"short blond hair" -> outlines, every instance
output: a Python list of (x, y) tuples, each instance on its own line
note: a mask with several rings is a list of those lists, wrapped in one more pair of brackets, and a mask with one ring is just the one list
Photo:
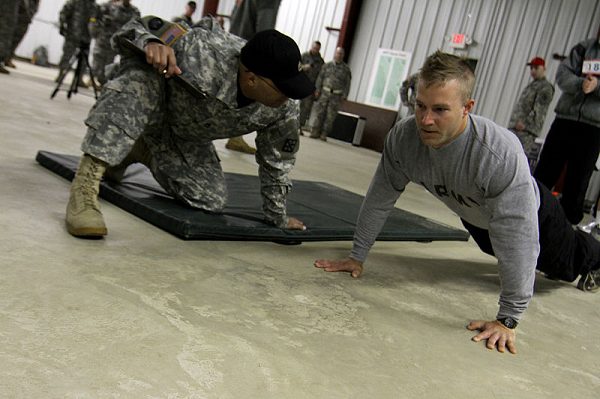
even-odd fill
[(466, 58), (453, 55), (438, 50), (427, 58), (419, 73), (419, 82), (422, 82), (427, 87), (438, 84), (444, 84), (452, 80), (457, 80), (461, 88), (461, 97), (465, 102), (471, 99), (472, 94), (475, 83), (475, 76), (473, 71)]

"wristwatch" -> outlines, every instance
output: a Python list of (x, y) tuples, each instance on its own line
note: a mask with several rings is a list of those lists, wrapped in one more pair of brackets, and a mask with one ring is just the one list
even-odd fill
[(517, 327), (518, 323), (517, 321), (510, 317), (506, 317), (502, 318), (498, 318), (497, 321), (498, 321), (504, 326), (507, 328), (511, 329), (515, 329)]

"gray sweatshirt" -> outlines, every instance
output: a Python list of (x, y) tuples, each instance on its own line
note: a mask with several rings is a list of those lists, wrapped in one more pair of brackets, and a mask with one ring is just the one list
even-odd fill
[(420, 184), (466, 221), (489, 232), (491, 242), (498, 261), (501, 288), (498, 317), (511, 317), (518, 320), (526, 309), (532, 296), (537, 258), (539, 251), (538, 226), (537, 212), (540, 204), (538, 187), (530, 174), (527, 161), (517, 138), (511, 132), (480, 116), (469, 115), (467, 127), (455, 140), (439, 149), (434, 149), (423, 144), (420, 139), (414, 117), (407, 118), (396, 124), (387, 137), (381, 159), (364, 201), (358, 218), (351, 255), (353, 259), (363, 262), (399, 196), (410, 181)]

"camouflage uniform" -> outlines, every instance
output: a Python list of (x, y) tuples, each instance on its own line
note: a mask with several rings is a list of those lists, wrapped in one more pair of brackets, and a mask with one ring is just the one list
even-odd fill
[[(212, 141), (257, 130), (256, 146), (264, 214), (267, 221), (280, 227), (287, 226), (286, 197), (292, 185), (288, 175), (293, 166), (299, 142), (298, 131), (298, 102), (291, 100), (279, 108), (271, 108), (255, 102), (239, 108), (237, 100), (238, 90), (237, 79), (240, 51), (246, 41), (222, 30), (215, 20), (205, 18), (172, 45), (183, 77), (203, 94), (202, 100), (193, 96), (173, 79), (164, 79), (156, 70), (137, 55), (133, 56), (126, 48), (118, 48), (122, 57), (120, 69), (116, 78), (108, 82), (86, 120), (88, 130), (81, 149), (113, 166), (120, 163), (130, 151), (137, 140), (143, 140), (150, 153), (149, 167), (156, 179), (167, 192), (190, 206), (213, 212), (222, 211), (226, 201), (226, 190), (224, 176)], [(113, 44), (118, 47), (121, 38), (130, 38), (141, 48), (151, 39), (156, 41), (138, 18), (126, 24), (113, 38)]]
[(411, 75), (405, 80), (403, 82), (400, 89), (400, 96), (402, 104), (408, 108), (408, 115), (413, 115), (415, 111), (416, 96), (416, 92), (418, 81), (418, 74), (416, 73)]
[(11, 49), (10, 53), (9, 58), (13, 56), (16, 49), (20, 43), (27, 31), (33, 17), (37, 11), (39, 4), (39, 0), (21, 0), (19, 3), (18, 15), (17, 24), (14, 31)]
[(351, 71), (348, 65), (344, 62), (337, 63), (332, 61), (323, 66), (320, 72), (315, 85), (317, 90), (320, 94), (312, 108), (310, 119), (311, 137), (317, 137), (326, 138), (330, 133), (339, 108), (343, 99), (347, 98), (350, 86), (351, 78)]
[[(554, 86), (545, 78), (534, 80), (526, 86), (522, 92), (518, 101), (513, 108), (508, 127), (517, 135), (522, 144), (526, 154), (529, 154), (534, 146), (536, 137), (540, 135), (547, 112), (549, 106), (554, 94)], [(524, 131), (516, 131), (516, 125), (519, 120), (525, 125)]]
[[(313, 55), (310, 51), (306, 51), (308, 52), (303, 53), (301, 58), (301, 62), (303, 65), (308, 64), (311, 66), (309, 70), (304, 71), (314, 85), (318, 77), (320, 71), (324, 63), (324, 61), (320, 54)], [(310, 116), (311, 110), (315, 99), (313, 95), (307, 97), (300, 102), (300, 126), (304, 126)]]
[(17, 23), (18, 16), (19, 0), (4, 0), (0, 2), (0, 63), (4, 61), (11, 56), (12, 41)]
[(64, 37), (63, 53), (59, 63), (59, 67), (62, 71), (68, 69), (70, 60), (77, 49), (81, 46), (89, 46), (91, 39), (88, 28), (88, 23), (91, 17), (95, 16), (97, 12), (97, 6), (94, 0), (68, 0), (61, 10), (59, 19), (60, 27), (60, 32)]
[(111, 36), (115, 33), (132, 18), (141, 16), (138, 8), (132, 5), (127, 6), (118, 3), (116, 4), (110, 1), (99, 6), (95, 24), (92, 24), (91, 34), (96, 40), (93, 52), (93, 65), (92, 67), (94, 75), (101, 84), (105, 84), (107, 80), (105, 73), (105, 67), (113, 62), (117, 53), (112, 49), (110, 41)]

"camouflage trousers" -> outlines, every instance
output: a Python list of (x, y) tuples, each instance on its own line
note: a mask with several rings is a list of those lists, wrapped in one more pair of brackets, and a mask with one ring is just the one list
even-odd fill
[(533, 134), (525, 131), (518, 131), (514, 130), (510, 129), (517, 137), (521, 143), (525, 152), (525, 154), (529, 156), (529, 155), (534, 147), (536, 146), (535, 141), (535, 139), (538, 137)]
[(215, 148), (211, 141), (202, 141), (187, 142), (176, 137), (169, 127), (167, 120), (166, 93), (167, 89), (165, 80), (148, 65), (147, 68), (130, 68), (105, 85), (99, 98), (91, 110), (85, 122), (88, 128), (81, 147), (82, 151), (106, 162), (111, 166), (118, 165), (129, 153), (137, 140), (143, 140), (150, 153), (149, 169), (160, 185), (171, 195), (190, 206), (212, 212), (222, 211), (226, 202), (227, 194), (224, 176)]
[(342, 101), (342, 95), (323, 92), (315, 102), (312, 107), (309, 124), (311, 128), (311, 136), (316, 137), (327, 137), (331, 131), (336, 117)]
[(311, 112), (315, 99), (313, 95), (311, 95), (301, 100), (300, 105), (300, 112), (299, 121), (300, 127), (302, 127), (306, 125), (310, 117)]
[(97, 41), (93, 51), (93, 59), (92, 70), (94, 77), (98, 80), (100, 84), (104, 85), (108, 80), (106, 76), (105, 67), (113, 62), (116, 55), (116, 53), (112, 48), (100, 45)]

